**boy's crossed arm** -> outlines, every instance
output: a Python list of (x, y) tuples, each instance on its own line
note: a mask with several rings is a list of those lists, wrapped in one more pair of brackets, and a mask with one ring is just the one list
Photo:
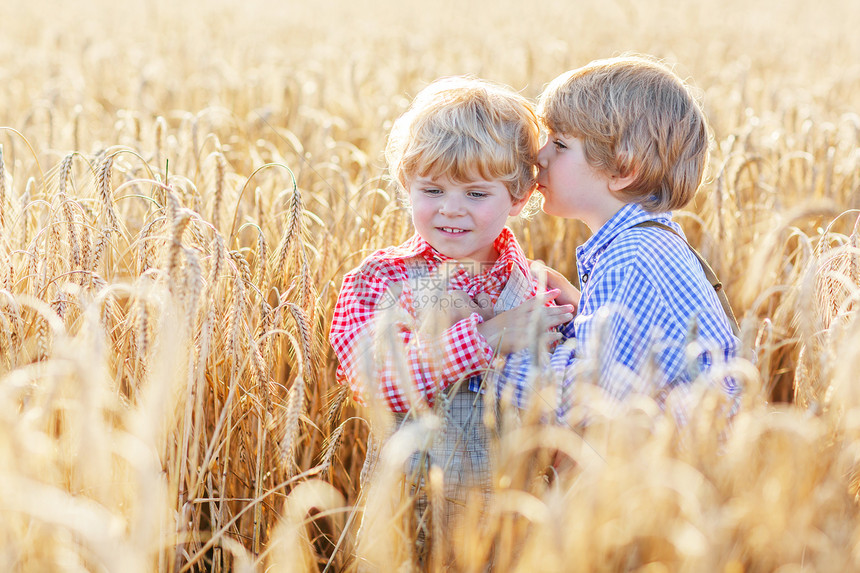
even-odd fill
[(570, 304), (547, 306), (547, 302), (554, 301), (562, 293), (558, 289), (540, 293), (514, 308), (496, 315), (478, 326), (477, 330), (498, 353), (510, 354), (532, 346), (534, 332), (545, 333), (547, 346), (560, 339), (562, 334), (552, 329), (572, 320), (575, 307)]
[[(351, 387), (357, 400), (365, 402), (370, 392), (384, 399), (392, 412), (406, 412), (411, 408), (409, 395), (414, 394), (431, 405), (439, 391), (447, 388), (470, 373), (488, 367), (494, 351), (478, 333), (476, 328), (480, 320), (476, 314), (445, 327), (440, 333), (420, 333), (418, 321), (411, 312), (410, 291), (403, 292), (403, 284), (389, 282), (383, 279), (355, 273), (346, 276), (336, 305), (331, 327), (330, 340), (339, 360), (337, 379)], [(402, 387), (406, 383), (410, 384), (412, 392)]]
[[(511, 354), (531, 345), (531, 335), (535, 332), (546, 333), (545, 342), (550, 345), (561, 337), (560, 333), (550, 330), (572, 320), (577, 304), (564, 303), (558, 299), (566, 296), (569, 301), (571, 295), (570, 291), (566, 295), (559, 289), (553, 288), (544, 294), (528, 299), (513, 309), (495, 314), (489, 296), (483, 293), (472, 299), (463, 291), (451, 291), (448, 295), (448, 302), (445, 306), (445, 327), (451, 327), (461, 320), (467, 319), (472, 313), (478, 313), (483, 321), (476, 329), (498, 354)], [(576, 294), (575, 298), (578, 303), (578, 290), (571, 286)], [(551, 301), (558, 304), (548, 306)]]
[[(348, 275), (345, 279), (332, 323), (331, 340), (340, 361), (337, 376), (340, 381), (348, 383), (360, 400), (368, 392), (375, 392), (385, 400), (390, 410), (403, 413), (410, 409), (409, 395), (414, 394), (431, 405), (439, 391), (446, 389), (458, 381), (487, 368), (496, 354), (511, 354), (533, 343), (533, 332), (543, 332), (571, 320), (573, 309), (570, 305), (546, 306), (546, 302), (553, 300), (559, 295), (558, 290), (540, 294), (512, 309), (495, 315), (485, 299), (471, 300), (462, 290), (448, 293), (444, 308), (428, 309), (437, 314), (438, 331), (420, 332), (418, 322), (407, 310), (409, 294), (402, 294), (398, 283), (373, 285)], [(396, 308), (380, 309), (379, 301), (390, 301), (396, 291)], [(559, 333), (552, 332), (547, 335), (547, 343), (557, 340)], [(413, 393), (401, 387), (405, 383), (412, 385)], [(396, 313), (387, 318), (381, 311)], [(393, 335), (387, 339), (380, 339), (387, 333)]]

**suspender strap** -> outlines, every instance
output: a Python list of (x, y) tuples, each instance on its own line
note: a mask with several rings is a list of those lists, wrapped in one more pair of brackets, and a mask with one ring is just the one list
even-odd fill
[(734, 335), (739, 337), (739, 326), (722, 284), (711, 267), (703, 257), (678, 233), (672, 228), (664, 224), (651, 220), (638, 223), (632, 227), (656, 227), (671, 232), (685, 242), (687, 246), (699, 262), (706, 277), (714, 289), (728, 319)]

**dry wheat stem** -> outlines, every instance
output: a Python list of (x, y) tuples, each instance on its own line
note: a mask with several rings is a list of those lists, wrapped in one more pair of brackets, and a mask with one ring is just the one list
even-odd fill
[(296, 189), (296, 180), (294, 174), (287, 165), (280, 163), (267, 163), (255, 169), (249, 176), (240, 190), (237, 199), (229, 235), (230, 243), (235, 238), (236, 228), (238, 221), (239, 210), (245, 190), (248, 188), (251, 181), (259, 173), (267, 169), (274, 167), (280, 167), (286, 170), (289, 174), (293, 184), (293, 188)]
[[(327, 479), (350, 500), (364, 500), (368, 489), (357, 481), (362, 465), (366, 427), (337, 422), (338, 411), (353, 412), (345, 389), (331, 394), (336, 385), (332, 350), (322, 344), (342, 274), (374, 248), (400, 243), (409, 228), (378, 173), (388, 125), (408, 104), (407, 98), (434, 77), (480, 69), (533, 97), (551, 76), (601, 54), (615, 33), (601, 27), (606, 10), (582, 12), (588, 26), (565, 17), (544, 24), (543, 41), (516, 41), (526, 16), (485, 23), (495, 34), (451, 33), (443, 22), (405, 39), (376, 18), (368, 36), (365, 15), (354, 9), (347, 28), (291, 10), (288, 27), (276, 10), (253, 22), (253, 37), (272, 51), (245, 50), (249, 17), (233, 9), (226, 28), (204, 6), (174, 6), (196, 17), (165, 20), (150, 10), (151, 26), (129, 26), (114, 10), (99, 10), (98, 18), (117, 32), (93, 50), (61, 29), (93, 20), (86, 6), (75, 6), (75, 21), (56, 9), (56, 17), (33, 20), (31, 2), (8, 5), (7, 20), (21, 24), (15, 34), (0, 36), (8, 61), (23, 45), (29, 55), (2, 97), (7, 120), (27, 126), (22, 132), (0, 131), (0, 465), (23, 476), (98, 502), (128, 527), (98, 521), (135, 559), (120, 561), (111, 544), (100, 546), (115, 562), (141, 563), (141, 569), (298, 568), (295, 560), (277, 561), (273, 547), (280, 524), (306, 528), (312, 520), (306, 513), (287, 520), (277, 506), (284, 492), (312, 477), (312, 473), (285, 483), (280, 461), (265, 454), (293, 447), (292, 471), (301, 472), (317, 460)], [(626, 40), (666, 53), (693, 54), (677, 64), (702, 81), (715, 144), (711, 148), (714, 177), (703, 183), (699, 200), (679, 217), (692, 243), (712, 250), (730, 277), (732, 302), (743, 316), (742, 352), (757, 359), (756, 374), (764, 379), (748, 382), (732, 436), (719, 442), (725, 423), (713, 395), (700, 395), (687, 432), (670, 429), (646, 405), (613, 419), (597, 408), (581, 437), (613, 455), (588, 468), (572, 430), (558, 429), (562, 450), (580, 456), (576, 470), (558, 471), (551, 487), (532, 480), (527, 467), (538, 455), (525, 431), (503, 454), (515, 470), (495, 493), (513, 493), (479, 521), (468, 521), (462, 538), (448, 548), (431, 535), (434, 565), (450, 550), (452, 569), (480, 570), (489, 560), (499, 569), (553, 568), (556, 563), (578, 570), (857, 570), (853, 536), (858, 522), (856, 456), (858, 402), (850, 374), (856, 370), (857, 226), (834, 215), (856, 207), (860, 130), (856, 109), (857, 74), (826, 59), (790, 57), (810, 46), (849, 53), (857, 44), (846, 25), (842, 31), (816, 24), (828, 19), (797, 0), (780, 9), (753, 2), (724, 20), (683, 8), (669, 26), (684, 27), (688, 34), (653, 36), (658, 26), (641, 25)], [(170, 284), (188, 310), (193, 377), (179, 380), (185, 404), (160, 449), (153, 473), (175, 488), (163, 500), (126, 486), (136, 469), (115, 430), (126, 430), (152, 373), (160, 371), (153, 347), (162, 319), (141, 306), (147, 283)], [(55, 514), (0, 521), (0, 543), (22, 569), (86, 568), (101, 561), (75, 535), (49, 525)], [(579, 225), (540, 216), (514, 227), (529, 257), (547, 260), (569, 275), (576, 267), (572, 249), (587, 232)], [(92, 336), (87, 300), (100, 312), (96, 334), (109, 344), (104, 359), (87, 347), (93, 362), (108, 364), (115, 382), (92, 382), (111, 402), (96, 405), (74, 391), (79, 374), (51, 373)], [(290, 550), (330, 569), (356, 570), (364, 549), (349, 532), (318, 522), (323, 534), (340, 538), (331, 556), (327, 540), (303, 535)], [(93, 464), (112, 468), (98, 484), (68, 457), (82, 412), (90, 413), (88, 432), (103, 427), (114, 456), (105, 457), (102, 445), (92, 449)], [(404, 524), (407, 509), (392, 512), (380, 539), (390, 540), (391, 568), (415, 569)], [(288, 404), (266, 395), (265, 382), (277, 371), (288, 388), (299, 369), (303, 400)], [(683, 50), (705, 32), (727, 35), (727, 53)], [(669, 3), (659, 1), (650, 12), (621, 11), (622, 19), (664, 24)], [(834, 210), (787, 223), (813, 196), (831, 199)], [(797, 405), (781, 408), (765, 401), (773, 383), (797, 392)], [(265, 165), (300, 166), (291, 189), (281, 174), (256, 174)], [(181, 208), (195, 210), (194, 224), (175, 242), (174, 223)], [(293, 437), (278, 444), (286, 418), (300, 411)], [(848, 23), (857, 10), (845, 0), (831, 11)], [(48, 318), (18, 302), (27, 292), (44, 306)], [(273, 498), (265, 498), (261, 476), (284, 484)], [(88, 163), (79, 180), (64, 145)], [(757, 38), (780, 38), (781, 54), (764, 50)], [(118, 224), (111, 226), (101, 187), (107, 186)], [(501, 51), (487, 39), (505, 36), (518, 50)], [(292, 326), (284, 315), (290, 303), (304, 313)], [(146, 158), (132, 168), (115, 150)], [(143, 31), (157, 28), (168, 41), (153, 42)], [(26, 35), (27, 22), (39, 20), (43, 33)], [(47, 62), (57, 84), (40, 83)], [(822, 34), (798, 34), (805, 19)], [(352, 65), (337, 67), (345, 45)], [(405, 23), (407, 5), (390, 14)], [(236, 198), (234, 178), (247, 178)], [(130, 83), (117, 70), (134, 69)], [(153, 181), (135, 178), (135, 172), (149, 172)], [(113, 180), (102, 171), (110, 157)], [(256, 415), (271, 410), (277, 423)], [(497, 420), (507, 433), (510, 415)], [(56, 163), (44, 176), (39, 164)], [(599, 365), (584, 365), (583, 378)]]
[(253, 499), (252, 502), (244, 507), (225, 524), (213, 534), (203, 547), (188, 560), (180, 569), (178, 573), (183, 573), (187, 571), (209, 551), (216, 543), (220, 543), (222, 536), (248, 511), (254, 508), (265, 499), (270, 496), (281, 491), (285, 488), (293, 484), (317, 475), (322, 469), (318, 467), (314, 467), (293, 476), (277, 484), (268, 490), (262, 493), (261, 497)]
[(116, 213), (111, 190), (111, 172), (114, 159), (112, 155), (105, 157), (98, 171), (98, 181), (97, 185), (99, 192), (99, 197), (102, 202), (103, 212), (107, 220), (107, 226), (113, 228), (118, 228), (118, 218)]
[(0, 230), (6, 231), (6, 198), (7, 190), (6, 177), (5, 158), (2, 144), (0, 144)]
[(212, 224), (217, 230), (220, 226), (220, 212), (223, 201), (224, 189), (224, 182), (226, 162), (222, 152), (215, 152), (215, 186), (213, 194), (214, 199), (213, 203), (211, 221)]

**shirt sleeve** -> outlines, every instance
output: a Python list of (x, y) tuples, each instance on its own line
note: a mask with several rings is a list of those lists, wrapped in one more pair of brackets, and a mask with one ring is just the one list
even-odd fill
[(350, 386), (357, 400), (364, 403), (369, 393), (383, 399), (392, 412), (407, 412), (412, 399), (421, 399), (431, 406), (437, 394), (470, 374), (488, 368), (494, 351), (476, 329), (483, 319), (476, 313), (435, 335), (420, 332), (416, 318), (409, 311), (408, 296), (387, 278), (374, 273), (358, 271), (346, 275), (335, 307), (329, 338), (339, 361), (336, 376), (339, 382)]

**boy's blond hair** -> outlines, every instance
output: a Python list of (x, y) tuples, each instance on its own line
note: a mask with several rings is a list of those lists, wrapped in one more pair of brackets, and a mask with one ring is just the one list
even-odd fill
[(416, 96), (408, 110), (395, 121), (388, 139), (386, 157), (391, 175), (404, 189), (408, 189), (408, 181), (417, 176), (445, 176), (455, 181), (462, 182), (478, 178), (503, 181), (514, 202), (527, 198), (535, 186), (537, 153), (540, 146), (540, 129), (538, 119), (529, 101), (505, 86), (470, 77), (450, 77), (433, 81)]
[(625, 202), (639, 202), (647, 211), (658, 212), (683, 207), (692, 199), (701, 182), (708, 155), (708, 130), (704, 114), (688, 86), (667, 66), (648, 56), (626, 55), (620, 57), (594, 61), (583, 67), (564, 73), (549, 84), (539, 98), (538, 113), (545, 126), (553, 132), (581, 139), (586, 159), (590, 165), (607, 176), (634, 176), (633, 182), (616, 195)]

